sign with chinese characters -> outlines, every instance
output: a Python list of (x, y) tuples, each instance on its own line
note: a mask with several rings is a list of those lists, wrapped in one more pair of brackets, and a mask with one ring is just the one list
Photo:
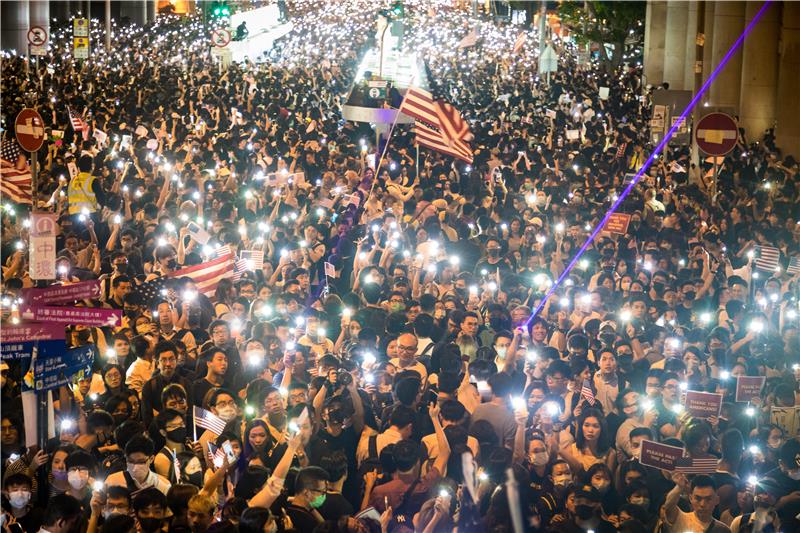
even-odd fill
[(66, 351), (59, 354), (45, 355), (40, 351), (37, 355), (32, 367), (32, 377), (30, 369), (23, 380), (23, 390), (29, 390), (44, 391), (53, 389), (71, 382), (76, 375), (80, 379), (91, 367), (94, 357), (94, 346), (85, 346)]
[[(54, 356), (63, 353), (66, 348), (65, 340), (59, 340), (22, 341), (12, 342), (6, 342), (0, 343), (0, 359), (5, 360), (19, 360), (30, 359), (34, 350), (34, 345), (37, 344), (38, 352), (37, 357), (48, 356)], [(63, 325), (62, 328), (62, 337), (63, 335)]]
[(101, 285), (99, 280), (90, 280), (85, 282), (76, 283), (68, 285), (57, 285), (41, 289), (28, 289), (25, 293), (25, 299), (27, 303), (39, 305), (46, 304), (57, 304), (70, 303), (84, 299), (96, 299), (100, 297), (101, 293)]
[(114, 327), (121, 325), (122, 314), (122, 310), (98, 308), (68, 307), (40, 306), (28, 306), (22, 310), (21, 315), (23, 319), (68, 324), (76, 324), (97, 327), (109, 326)]
[(56, 278), (56, 240), (57, 214), (51, 213), (35, 213), (31, 213), (29, 275), (32, 280), (51, 280)]
[(0, 343), (15, 343), (42, 340), (65, 340), (65, 330), (63, 325), (47, 323), (28, 323), (14, 326), (10, 325), (4, 325), (0, 330)]

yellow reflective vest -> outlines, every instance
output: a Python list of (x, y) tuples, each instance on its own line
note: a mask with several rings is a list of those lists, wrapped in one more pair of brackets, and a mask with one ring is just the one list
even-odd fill
[(95, 178), (90, 173), (82, 172), (71, 179), (68, 188), (68, 196), (69, 214), (79, 214), (85, 209), (91, 213), (98, 211), (98, 205), (96, 196), (92, 189)]

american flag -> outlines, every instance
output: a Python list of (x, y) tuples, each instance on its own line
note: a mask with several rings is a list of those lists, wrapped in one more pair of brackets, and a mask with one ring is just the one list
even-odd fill
[(169, 282), (173, 280), (169, 278), (163, 277), (159, 277), (138, 285), (133, 288), (130, 298), (141, 305), (150, 306), (154, 300), (165, 298), (165, 295), (161, 292), (168, 288)]
[(0, 147), (0, 193), (4, 196), (19, 204), (32, 204), (32, 175), (27, 166), (27, 160), (21, 152), (15, 140), (11, 139), (2, 140)]
[(172, 455), (173, 465), (175, 474), (175, 478), (178, 483), (182, 482), (181, 481), (181, 469), (179, 460), (178, 460), (176, 452), (173, 450), (171, 451)]
[(478, 36), (477, 29), (473, 28), (459, 43), (457, 47), (459, 49), (475, 46), (477, 43)]
[(526, 32), (522, 31), (516, 38), (512, 52), (514, 54), (518, 54), (522, 49), (525, 43), (527, 36)]
[(72, 126), (74, 131), (83, 131), (88, 130), (88, 124), (84, 121), (82, 117), (73, 113), (70, 107), (68, 107), (68, 112), (70, 120)]
[(410, 87), (407, 92), (400, 107), (399, 111), (415, 119), (415, 131), (418, 144), (434, 150), (463, 160), (472, 164), (472, 151), (466, 141), (471, 135), (468, 126), (455, 108), (448, 104), (434, 100), (431, 93), (420, 88)]
[(596, 403), (593, 391), (590, 384), (588, 380), (584, 380), (580, 390), (580, 397), (586, 400), (590, 405), (594, 405)]
[(470, 131), (468, 123), (464, 120), (458, 110), (450, 104), (445, 102), (438, 102), (437, 113), (442, 132), (447, 140), (452, 144), (458, 141), (468, 141), (474, 137)]
[(700, 458), (695, 458), (685, 457), (678, 460), (675, 465), (675, 471), (690, 474), (711, 474), (717, 471), (718, 464), (718, 459), (714, 457)]
[(233, 252), (229, 244), (224, 244), (226, 245), (221, 246), (214, 251), (214, 257), (217, 258), (223, 257), (233, 253)]
[(777, 270), (779, 266), (780, 256), (780, 250), (777, 248), (769, 246), (757, 246), (755, 250), (755, 267), (759, 270), (773, 272)]
[(194, 406), (194, 424), (211, 432), (218, 436), (222, 434), (226, 425), (225, 421), (215, 415), (209, 411), (196, 406)]
[(208, 458), (211, 464), (213, 464), (216, 469), (220, 468), (224, 464), (225, 458), (225, 454), (224, 450), (220, 447), (218, 447), (212, 443), (208, 441)]
[(800, 274), (800, 256), (794, 256), (790, 258), (790, 260), (786, 272), (793, 275)]
[(193, 281), (199, 292), (207, 296), (212, 296), (217, 287), (219, 281), (226, 278), (233, 277), (234, 271), (234, 255), (231, 253), (226, 255), (201, 264), (188, 267), (172, 272), (169, 277), (175, 278), (188, 277)]
[(241, 250), (239, 257), (235, 262), (233, 280), (236, 281), (240, 280), (244, 273), (248, 271), (253, 271), (254, 272), (263, 269), (263, 260), (264, 250)]

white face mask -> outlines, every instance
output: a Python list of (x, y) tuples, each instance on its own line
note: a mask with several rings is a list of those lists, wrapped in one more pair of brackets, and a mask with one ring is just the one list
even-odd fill
[(237, 414), (236, 408), (230, 406), (226, 406), (217, 410), (217, 416), (226, 422), (230, 422), (236, 418)]
[(800, 480), (800, 469), (797, 469), (793, 470), (787, 471), (787, 475), (793, 480), (797, 481)]
[(570, 483), (571, 479), (571, 475), (560, 475), (558, 476), (554, 476), (553, 480), (555, 486), (565, 487), (566, 486)]
[(16, 490), (10, 492), (8, 497), (10, 503), (13, 508), (18, 509), (22, 509), (26, 507), (30, 501), (31, 497), (31, 492), (26, 490)]
[(605, 480), (597, 482), (596, 481), (592, 481), (592, 486), (600, 492), (603, 493), (607, 491), (610, 486), (610, 482)]
[(127, 470), (133, 478), (141, 483), (147, 478), (150, 472), (149, 465), (147, 464), (127, 464)]
[(547, 451), (534, 453), (530, 455), (530, 460), (533, 465), (538, 466), (543, 466), (547, 464), (549, 460), (549, 455)]
[(84, 488), (88, 482), (88, 478), (89, 476), (88, 471), (70, 470), (68, 473), (68, 482), (73, 489), (79, 490)]
[(497, 347), (496, 350), (497, 354), (500, 359), (504, 359), (506, 356), (507, 351), (507, 347)]

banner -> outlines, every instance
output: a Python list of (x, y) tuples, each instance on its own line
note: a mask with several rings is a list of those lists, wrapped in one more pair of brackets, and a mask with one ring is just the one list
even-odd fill
[(66, 285), (57, 285), (41, 289), (28, 289), (24, 291), (24, 298), (27, 303), (36, 305), (70, 303), (84, 299), (96, 299), (100, 297), (101, 293), (101, 284), (99, 280), (88, 281)]
[(23, 309), (21, 315), (23, 319), (54, 322), (68, 324), (74, 324), (98, 327), (105, 327), (103, 326), (115, 327), (121, 324), (122, 314), (122, 310), (99, 308), (65, 307), (34, 306), (29, 306)]

